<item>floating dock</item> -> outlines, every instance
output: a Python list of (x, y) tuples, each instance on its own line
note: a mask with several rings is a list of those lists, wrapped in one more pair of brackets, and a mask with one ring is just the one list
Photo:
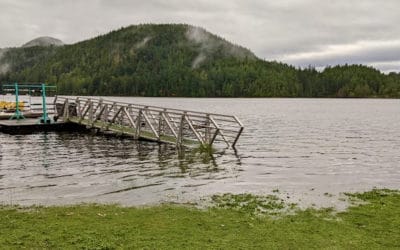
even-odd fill
[[(43, 115), (42, 113), (34, 112), (24, 112), (23, 115), (25, 118), (39, 118)], [(5, 120), (10, 119), (13, 115), (13, 113), (10, 113), (0, 112), (0, 120)]]
[(178, 147), (199, 145), (210, 146), (218, 143), (222, 143), (228, 147), (235, 148), (239, 138), (244, 128), (242, 124), (237, 117), (230, 115), (217, 114), (152, 106), (110, 101), (99, 98), (93, 98), (79, 97), (75, 98), (59, 96), (55, 96), (53, 110), (55, 114), (51, 122), (42, 123), (37, 119), (0, 120), (0, 132), (13, 133), (24, 133), (28, 131), (51, 131), (87, 129), (102, 133), (108, 133), (133, 137), (138, 140), (148, 140), (158, 142), (173, 144)]
[(50, 131), (74, 131), (80, 128), (68, 123), (61, 121), (49, 123), (39, 123), (39, 119), (27, 118), (26, 119), (14, 120), (0, 120), (0, 132), (11, 134), (28, 134), (37, 132)]

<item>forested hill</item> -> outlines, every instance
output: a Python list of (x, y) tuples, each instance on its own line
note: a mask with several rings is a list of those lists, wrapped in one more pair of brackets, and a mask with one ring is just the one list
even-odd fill
[(57, 84), (59, 94), (90, 95), (176, 96), (241, 97), (400, 97), (400, 74), (393, 74), (386, 75), (372, 68), (359, 65), (331, 67), (319, 72), (312, 68), (301, 70), (282, 63), (265, 61), (258, 58), (249, 50), (233, 44), (198, 27), (178, 24), (152, 25), (133, 25), (86, 41), (70, 45), (56, 46), (38, 46), (4, 49), (0, 50), (0, 82), (43, 82)]

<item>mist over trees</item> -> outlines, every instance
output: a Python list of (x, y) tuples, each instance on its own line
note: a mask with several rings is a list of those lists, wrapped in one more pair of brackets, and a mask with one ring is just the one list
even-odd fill
[(19, 82), (41, 82), (57, 84), (59, 94), (78, 95), (115, 95), (138, 96), (175, 96), (200, 97), (400, 97), (400, 74), (396, 73), (384, 74), (373, 68), (360, 65), (349, 65), (328, 67), (320, 73), (313, 68), (300, 69), (278, 62), (271, 62), (259, 59), (249, 50), (231, 43), (200, 28), (187, 25), (176, 24), (154, 25), (133, 25), (98, 37), (71, 45), (43, 47), (39, 46), (4, 49), (0, 51), (0, 83)]

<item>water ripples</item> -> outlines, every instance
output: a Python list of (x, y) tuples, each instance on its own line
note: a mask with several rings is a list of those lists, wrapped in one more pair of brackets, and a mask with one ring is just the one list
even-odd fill
[(316, 198), (327, 192), (335, 194), (350, 191), (361, 191), (375, 187), (400, 188), (400, 100), (278, 99), (259, 99), (115, 98), (116, 102), (121, 101), (170, 107), (190, 109), (219, 113), (233, 113), (240, 118), (246, 127), (239, 143), (237, 151), (219, 149), (213, 157), (189, 151), (178, 154), (174, 147), (147, 142), (138, 142), (128, 139), (73, 133), (38, 133), (27, 135), (12, 135), (0, 134), (0, 203), (38, 204), (61, 204), (81, 202), (113, 202), (131, 205), (158, 203), (164, 201), (192, 201), (215, 193), (236, 192), (268, 193), (277, 188), (287, 195), (302, 200), (318, 202)]

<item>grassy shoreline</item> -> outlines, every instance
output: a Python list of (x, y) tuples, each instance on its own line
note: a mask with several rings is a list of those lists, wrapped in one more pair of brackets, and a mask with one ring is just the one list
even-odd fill
[[(5, 249), (74, 249), (78, 248), (89, 249), (128, 249), (137, 248), (156, 249), (263, 249), (267, 248), (284, 249), (335, 248), (376, 249), (391, 249), (400, 248), (400, 192), (391, 190), (373, 190), (365, 193), (349, 194), (350, 199), (362, 201), (362, 205), (353, 205), (343, 212), (336, 212), (331, 209), (312, 209), (300, 210), (290, 204), (286, 206), (272, 196), (264, 198), (249, 195), (213, 197), (217, 206), (203, 210), (192, 207), (179, 205), (164, 205), (142, 208), (90, 204), (86, 205), (41, 207), (0, 206), (0, 248)], [(278, 212), (289, 209), (293, 212)]]

